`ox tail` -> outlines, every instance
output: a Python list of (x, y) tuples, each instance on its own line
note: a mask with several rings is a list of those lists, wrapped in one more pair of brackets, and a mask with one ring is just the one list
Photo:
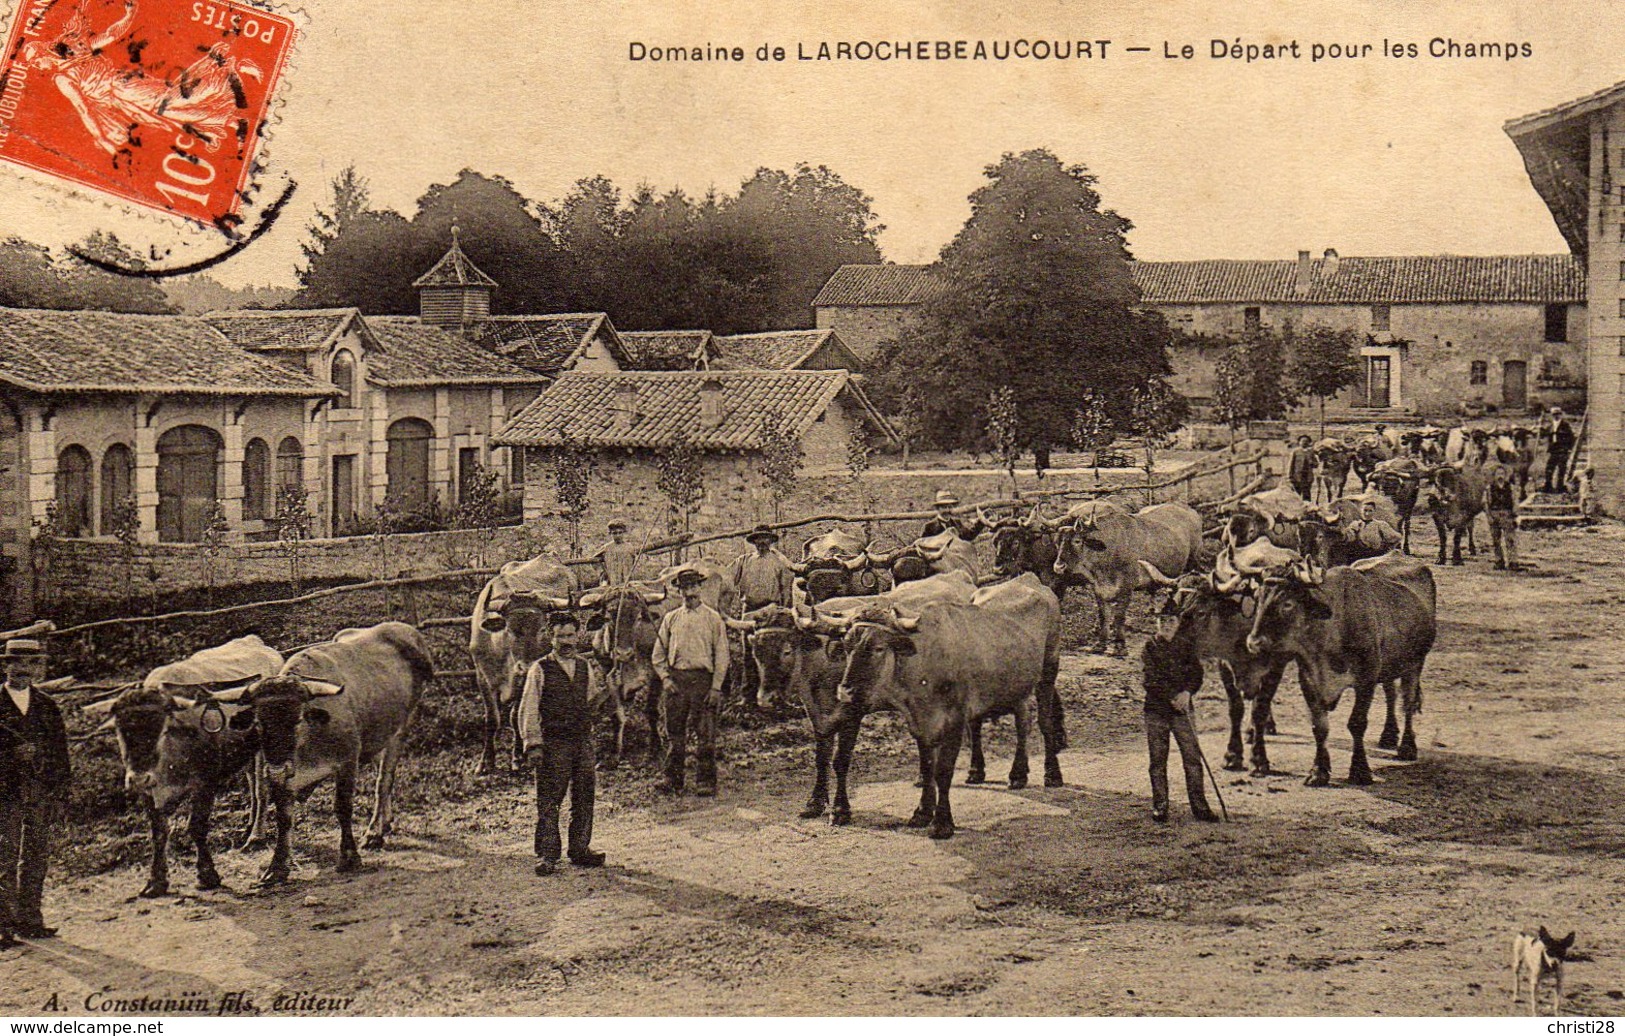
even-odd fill
[(414, 630), (414, 636), (401, 638), (397, 645), (411, 672), (418, 690), (431, 684), (435, 674), (435, 666), (427, 641), (421, 634)]

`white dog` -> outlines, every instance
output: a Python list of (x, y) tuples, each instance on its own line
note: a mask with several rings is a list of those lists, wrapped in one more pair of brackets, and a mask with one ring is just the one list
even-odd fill
[(1528, 972), (1530, 984), (1530, 1015), (1538, 1014), (1538, 990), (1541, 981), (1550, 975), (1554, 985), (1553, 1016), (1559, 1013), (1562, 996), (1564, 964), (1574, 943), (1575, 935), (1572, 931), (1561, 940), (1555, 938), (1541, 925), (1536, 933), (1523, 932), (1514, 937), (1512, 961), (1514, 983), (1513, 1004), (1518, 1002), (1523, 973)]

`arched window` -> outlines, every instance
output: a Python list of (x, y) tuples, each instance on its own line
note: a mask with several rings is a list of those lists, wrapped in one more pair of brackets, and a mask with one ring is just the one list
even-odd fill
[(118, 509), (133, 494), (133, 455), (129, 447), (122, 444), (114, 444), (105, 451), (101, 464), (100, 515), (100, 535), (110, 536), (115, 534)]
[(216, 432), (204, 426), (184, 424), (167, 432), (158, 439), (158, 528), (160, 540), (164, 542), (201, 542), (217, 500), (221, 438)]
[(77, 537), (91, 534), (91, 455), (82, 446), (72, 445), (61, 451), (58, 457), (56, 478), (57, 534), (66, 537)]
[(296, 437), (288, 436), (280, 441), (277, 451), (277, 499), (280, 506), (283, 491), (303, 485), (303, 445)]
[(397, 509), (410, 511), (426, 508), (430, 498), (430, 450), (433, 439), (433, 428), (428, 422), (415, 418), (404, 418), (391, 423), (387, 432), (387, 499)]
[(354, 356), (347, 350), (339, 350), (334, 356), (331, 366), (331, 381), (340, 391), (341, 395), (333, 403), (334, 408), (352, 408), (356, 406), (356, 370)]
[(271, 516), (273, 511), (269, 496), (270, 472), (270, 451), (267, 442), (260, 438), (253, 438), (244, 449), (243, 474), (244, 500), (243, 506), (244, 518), (248, 520), (263, 520)]

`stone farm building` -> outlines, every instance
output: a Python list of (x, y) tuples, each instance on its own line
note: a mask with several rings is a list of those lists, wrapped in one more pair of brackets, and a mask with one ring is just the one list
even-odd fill
[[(1533, 407), (1555, 404), (1578, 408), (1585, 398), (1587, 321), (1584, 267), (1565, 255), (1345, 257), (1329, 249), (1320, 258), (1301, 251), (1296, 260), (1213, 260), (1134, 263), (1133, 272), (1144, 306), (1161, 312), (1173, 326), (1195, 335), (1241, 337), (1250, 332), (1311, 324), (1352, 329), (1361, 336), (1364, 368), (1362, 380), (1336, 401), (1337, 407), (1391, 419), (1408, 414), (1439, 417), (1469, 413), (1526, 413)], [(814, 301), (817, 326), (837, 331), (857, 355), (870, 360), (884, 342), (901, 337), (920, 302), (930, 297), (936, 282), (924, 266), (844, 266), (831, 277)], [(1185, 347), (1173, 355), (1174, 386), (1200, 405), (1211, 397), (1215, 364), (1222, 345)]]
[(773, 369), (601, 373), (565, 372), (496, 438), (500, 445), (525, 448), (529, 458), (524, 501), (526, 522), (541, 521), (560, 511), (553, 478), (554, 451), (568, 441), (595, 452), (598, 472), (591, 489), (590, 534), (600, 534), (611, 517), (621, 517), (641, 529), (665, 530), (670, 506), (658, 487), (660, 453), (686, 439), (702, 453), (705, 476), (698, 517), (711, 525), (746, 514), (763, 520), (771, 515), (770, 493), (759, 472), (765, 417), (773, 413), (800, 442), (807, 479), (846, 470), (848, 444), (855, 425), (865, 424), (875, 439), (896, 446), (896, 436), (848, 370)]
[(1625, 510), (1625, 82), (1597, 92), (1508, 122), (1504, 128), (1521, 154), (1532, 184), (1549, 209), (1585, 279), (1589, 304), (1585, 315), (1586, 369), (1589, 390), (1585, 429), (1590, 464), (1596, 468), (1598, 500), (1612, 514)]

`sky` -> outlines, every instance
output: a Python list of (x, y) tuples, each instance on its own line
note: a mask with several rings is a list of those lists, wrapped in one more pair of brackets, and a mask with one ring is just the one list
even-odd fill
[[(1138, 259), (1292, 258), (1300, 248), (1348, 255), (1554, 253), (1565, 247), (1502, 128), (1503, 122), (1625, 80), (1625, 28), (1604, 3), (1520, 4), (1234, 0), (1230, 3), (1014, 2), (819, 3), (556, 0), (302, 0), (305, 31), (286, 75), (268, 153), (273, 179), (292, 178), (299, 191), (275, 229), (211, 273), (226, 284), (293, 284), (304, 228), (334, 174), (352, 161), (370, 182), (373, 204), (410, 213), (423, 189), (468, 167), (507, 177), (531, 199), (557, 200), (581, 177), (604, 174), (620, 185), (732, 190), (757, 167), (823, 163), (872, 196), (886, 259), (928, 263), (963, 224), (985, 168), (1003, 153), (1043, 146), (1097, 174), (1104, 203), (1134, 222), (1129, 245)], [(169, 242), (190, 233), (159, 216), (132, 217), (121, 202), (71, 195), (0, 162), (0, 231), (57, 246), (103, 228), (135, 242)], [(824, 41), (1108, 39), (1107, 58), (1036, 61), (796, 61)], [(653, 46), (742, 46), (744, 63), (629, 61), (632, 42)], [(1432, 39), (1529, 44), (1528, 58), (1429, 57)], [(1209, 56), (1215, 38), (1244, 45), (1298, 41), (1300, 58), (1251, 62)], [(1372, 47), (1370, 56), (1310, 61), (1315, 43)], [(1382, 57), (1384, 40), (1418, 45), (1417, 58)], [(786, 48), (785, 62), (754, 60), (761, 44)], [(1163, 57), (1189, 43), (1194, 58)]]

